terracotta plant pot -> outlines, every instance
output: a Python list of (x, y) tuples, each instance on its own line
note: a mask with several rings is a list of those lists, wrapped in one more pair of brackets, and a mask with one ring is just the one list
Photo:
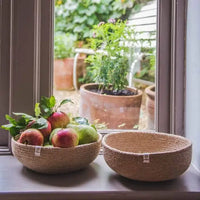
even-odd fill
[[(98, 123), (105, 123), (107, 126), (107, 128), (116, 129), (132, 129), (136, 125), (138, 125), (139, 121), (140, 109), (142, 98), (142, 91), (139, 90), (137, 95), (125, 96), (116, 96), (99, 94), (91, 91), (93, 89), (98, 88), (98, 84), (86, 84), (81, 86), (80, 91), (80, 116), (85, 117), (92, 123), (98, 119)], [(134, 88), (126, 88), (132, 91), (137, 90)]]
[(146, 101), (147, 117), (148, 118), (147, 123), (147, 128), (150, 129), (154, 129), (154, 123), (155, 107), (155, 85), (154, 85), (147, 87), (145, 90), (145, 92), (147, 96)]
[[(55, 88), (58, 90), (72, 90), (74, 89), (73, 82), (73, 72), (74, 58), (66, 58), (64, 59), (55, 59), (54, 62), (54, 80)], [(85, 61), (84, 63), (85, 57), (79, 57), (77, 63), (77, 81), (79, 77), (82, 77), (85, 69)]]

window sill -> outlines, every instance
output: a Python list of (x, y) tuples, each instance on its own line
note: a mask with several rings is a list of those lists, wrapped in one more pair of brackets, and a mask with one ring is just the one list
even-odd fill
[(29, 170), (24, 167), (12, 156), (0, 156), (0, 200), (7, 200), (16, 199), (25, 200), (42, 200), (62, 200), (67, 199), (74, 200), (85, 199), (89, 200), (108, 199), (122, 200), (129, 199), (133, 200), (134, 199), (140, 200), (141, 199), (168, 199), (166, 200), (174, 199), (179, 200), (190, 199), (194, 200), (200, 198), (200, 177), (199, 175), (192, 166), (181, 176), (175, 180), (157, 183), (148, 183), (128, 180), (118, 175), (107, 166), (101, 154), (88, 168), (68, 174), (62, 175), (45, 175), (36, 173)]

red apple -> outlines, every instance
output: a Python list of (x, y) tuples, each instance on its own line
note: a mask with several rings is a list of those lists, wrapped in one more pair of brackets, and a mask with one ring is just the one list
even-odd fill
[[(52, 130), (51, 125), (51, 124), (47, 119), (47, 125), (48, 123), (47, 128), (39, 129), (39, 130), (43, 135), (45, 138), (49, 138), (50, 135)], [(32, 126), (36, 121), (34, 120), (32, 121), (30, 121), (27, 126), (27, 128), (31, 128)]]
[(24, 144), (33, 145), (42, 146), (44, 142), (44, 137), (42, 133), (39, 130), (31, 128), (29, 129), (28, 129), (21, 133), (20, 137), (18, 141), (19, 142)]
[(58, 131), (53, 135), (52, 139), (52, 143), (54, 147), (60, 147), (64, 148), (73, 147), (77, 146), (79, 141), (78, 136), (78, 135), (74, 129), (68, 128), (64, 128), (66, 129), (62, 129)]
[(47, 119), (47, 124), (48, 124), (47, 128), (41, 129), (39, 129), (41, 133), (42, 133), (45, 138), (49, 138), (50, 135), (52, 130), (51, 125), (51, 124)]
[(62, 130), (62, 128), (58, 128), (54, 129), (51, 133), (49, 137), (49, 143), (52, 144), (52, 138), (54, 134), (55, 134), (60, 130)]
[(63, 112), (55, 112), (48, 117), (48, 121), (51, 123), (52, 129), (52, 130), (56, 128), (65, 128), (70, 121), (70, 120), (67, 114)]

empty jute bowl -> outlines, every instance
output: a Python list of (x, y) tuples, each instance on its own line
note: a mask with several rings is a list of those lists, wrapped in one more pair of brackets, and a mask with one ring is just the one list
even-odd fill
[(191, 162), (192, 152), (192, 146), (191, 142), (187, 139), (183, 137), (170, 134), (160, 133), (134, 131), (132, 132), (127, 132), (113, 133), (106, 135), (103, 139), (102, 143), (104, 150), (104, 158), (109, 167), (119, 174), (127, 178), (135, 180), (144, 181), (149, 181), (153, 182), (158, 181), (164, 181), (173, 179), (177, 177), (186, 171), (189, 166)]
[(99, 133), (99, 138), (97, 142), (87, 144), (79, 145), (75, 147), (68, 148), (50, 147), (44, 147), (29, 145), (22, 144), (17, 142), (12, 138), (12, 151), (15, 157), (26, 167), (32, 170), (40, 173), (51, 174), (65, 173), (78, 170), (84, 168), (90, 164), (98, 155), (100, 150), (102, 137)]

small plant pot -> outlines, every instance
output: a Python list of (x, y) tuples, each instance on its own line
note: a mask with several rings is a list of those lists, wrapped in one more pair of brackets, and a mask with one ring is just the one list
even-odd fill
[[(138, 94), (129, 96), (118, 96), (99, 94), (91, 91), (94, 89), (98, 88), (99, 84), (86, 84), (81, 86), (80, 91), (80, 115), (87, 118), (91, 123), (98, 121), (98, 123), (106, 123), (107, 128), (114, 129), (133, 129), (135, 125), (138, 125), (139, 121), (140, 110), (142, 98), (142, 91), (138, 90)], [(133, 91), (137, 89), (128, 87), (126, 89)]]
[(151, 130), (152, 129), (154, 129), (154, 120), (155, 116), (154, 118), (155, 112), (155, 85), (154, 85), (147, 87), (145, 90), (145, 92), (147, 96), (146, 101), (147, 117), (147, 128)]
[[(74, 89), (73, 82), (73, 74), (74, 58), (67, 58), (63, 59), (55, 59), (54, 62), (54, 82), (56, 90), (72, 90)], [(85, 62), (84, 64), (85, 57), (79, 57), (77, 61), (77, 81), (78, 79), (78, 78), (82, 77), (85, 69)]]

